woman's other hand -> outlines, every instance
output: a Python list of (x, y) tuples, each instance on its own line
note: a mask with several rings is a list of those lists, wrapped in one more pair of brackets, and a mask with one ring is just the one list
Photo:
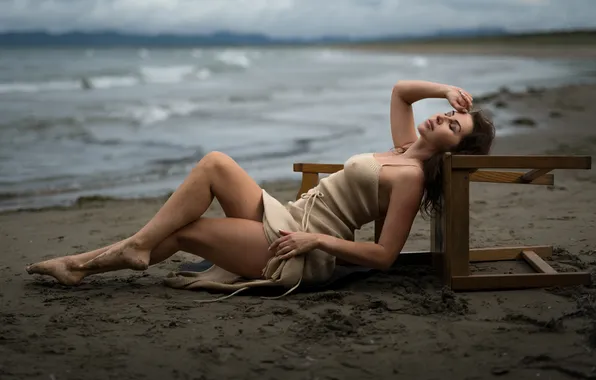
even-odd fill
[(286, 260), (301, 254), (303, 254), (317, 248), (319, 244), (318, 234), (303, 232), (290, 232), (283, 230), (279, 230), (282, 236), (272, 243), (269, 248), (269, 251), (274, 253), (274, 255), (282, 259)]
[(459, 112), (465, 113), (469, 112), (472, 108), (473, 104), (473, 99), (471, 95), (463, 89), (456, 87), (452, 87), (447, 91), (446, 98), (454, 109)]

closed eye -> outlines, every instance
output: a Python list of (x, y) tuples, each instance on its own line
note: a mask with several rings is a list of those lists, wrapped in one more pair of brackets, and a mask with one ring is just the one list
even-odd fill
[[(461, 124), (456, 120), (451, 120), (449, 126), (451, 130), (455, 133), (457, 127), (458, 131), (461, 131)], [(455, 115), (455, 111), (454, 110), (446, 113), (445, 112), (445, 116), (453, 117)]]

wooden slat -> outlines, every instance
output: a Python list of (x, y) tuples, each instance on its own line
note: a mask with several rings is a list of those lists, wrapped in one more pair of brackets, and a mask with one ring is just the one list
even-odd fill
[[(446, 153), (443, 165), (443, 193), (441, 214), (441, 218), (437, 227), (441, 233), (442, 243), (441, 255), (433, 259), (435, 268), (443, 277), (443, 283), (447, 286), (451, 286), (451, 280), (452, 276), (451, 267), (451, 259), (448, 253), (448, 245), (450, 240), (449, 229), (451, 210), (453, 209), (451, 195), (452, 176), (451, 155)], [(431, 250), (436, 251), (432, 247)], [(441, 264), (441, 268), (437, 266)]]
[(444, 241), (443, 237), (445, 229), (444, 228), (444, 223), (445, 219), (444, 214), (440, 209), (431, 216), (431, 236), (430, 234), (431, 242), (432, 262), (434, 270), (439, 274), (444, 275), (444, 265), (446, 265), (444, 262)]
[(449, 193), (450, 201), (449, 207), (445, 210), (447, 214), (446, 239), (446, 257), (450, 262), (452, 276), (463, 276), (469, 274), (469, 172), (465, 170), (453, 170), (451, 174), (451, 185)]
[(529, 246), (509, 247), (487, 248), (478, 248), (470, 249), (470, 262), (486, 262), (495, 261), (514, 260), (520, 258), (522, 251), (526, 250), (535, 252), (539, 257), (548, 257), (552, 256), (552, 246), (542, 245), (544, 246)]
[(454, 276), (451, 281), (451, 288), (454, 290), (484, 290), (536, 288), (542, 287), (563, 286), (586, 285), (591, 283), (590, 273), (584, 272), (567, 272), (552, 274), (548, 273), (500, 274), (489, 274), (465, 276)]
[(533, 169), (524, 174), (521, 178), (522, 183), (529, 183), (535, 180), (536, 179), (541, 177), (545, 175), (553, 169)]
[(426, 251), (412, 251), (410, 252), (401, 252), (398, 256), (396, 260), (393, 264), (392, 267), (407, 265), (431, 265), (432, 261), (432, 252)]
[[(450, 240), (450, 218), (453, 208), (451, 195), (452, 191), (452, 179), (451, 156), (446, 154), (443, 163), (443, 191), (441, 215), (440, 223), (438, 227), (442, 236), (442, 246), (441, 255), (433, 260), (438, 273), (441, 273), (443, 277), (443, 283), (447, 286), (451, 286), (452, 269), (451, 266), (451, 257), (448, 255), (453, 251), (453, 247), (449, 246)], [(439, 263), (442, 267), (436, 267)]]
[(517, 156), (509, 155), (505, 156), (483, 155), (452, 155), (452, 164), (454, 169), (494, 168), (501, 168), (505, 169), (509, 168), (528, 169), (591, 169), (591, 156)]
[(296, 199), (299, 199), (303, 193), (305, 193), (309, 190), (314, 187), (318, 184), (319, 178), (318, 174), (314, 173), (309, 173), (307, 172), (302, 174), (302, 180), (300, 188), (297, 195)]
[[(522, 180), (523, 173), (517, 172), (495, 171), (478, 171), (471, 174), (470, 181), (475, 182), (508, 183), (524, 183), (540, 185), (552, 185), (554, 182), (554, 175), (549, 175), (540, 176), (529, 182)], [(294, 172), (312, 173), (331, 174), (343, 169), (343, 165), (339, 164), (327, 164), (305, 163), (294, 163), (293, 168)]]
[(522, 256), (530, 266), (532, 266), (537, 272), (544, 273), (556, 273), (558, 272), (554, 269), (539, 256), (534, 252), (530, 250), (522, 250)]
[(470, 181), (475, 182), (504, 183), (517, 183), (522, 184), (545, 185), (554, 185), (554, 178), (553, 174), (540, 176), (530, 181), (524, 181), (523, 178), (524, 173), (517, 172), (495, 171), (488, 171), (480, 170), (470, 174)]
[(314, 173), (318, 173), (329, 174), (334, 173), (343, 169), (343, 165), (339, 164), (328, 164), (306, 163), (295, 163), (293, 166), (293, 172)]

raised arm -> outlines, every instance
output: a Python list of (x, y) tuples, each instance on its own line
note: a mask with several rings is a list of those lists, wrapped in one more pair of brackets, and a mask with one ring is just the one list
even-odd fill
[[(393, 142), (395, 147), (401, 147), (411, 144), (417, 140), (412, 109), (412, 104), (417, 101), (428, 98), (446, 98), (450, 91), (458, 92), (462, 90), (454, 86), (426, 81), (410, 80), (404, 80), (396, 83), (393, 88), (391, 97), (390, 114), (391, 131)], [(456, 104), (455, 106), (457, 111), (464, 112), (471, 104), (472, 100), (469, 96), (469, 104)], [(464, 92), (468, 96), (470, 95)]]

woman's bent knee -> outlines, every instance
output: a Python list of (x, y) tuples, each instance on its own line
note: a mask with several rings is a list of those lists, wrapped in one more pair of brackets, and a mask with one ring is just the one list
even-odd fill
[(206, 166), (212, 168), (218, 167), (227, 163), (233, 162), (230, 156), (224, 153), (217, 151), (213, 151), (208, 153), (198, 162), (197, 166)]

